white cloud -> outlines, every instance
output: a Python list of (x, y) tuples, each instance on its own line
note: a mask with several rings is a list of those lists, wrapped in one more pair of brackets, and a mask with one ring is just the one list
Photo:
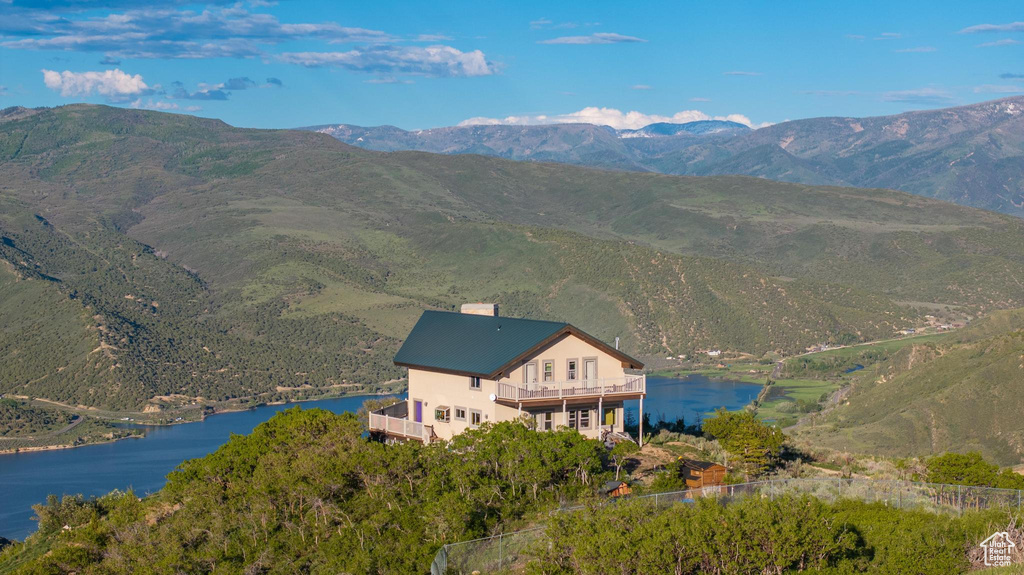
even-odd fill
[(130, 107), (137, 109), (143, 109), (167, 111), (168, 110), (178, 110), (179, 108), (178, 104), (170, 102), (149, 100), (144, 102), (141, 98), (131, 102)]
[(902, 38), (902, 34), (894, 32), (882, 32), (879, 36), (874, 38), (874, 40), (894, 40)]
[(580, 27), (591, 27), (600, 25), (596, 22), (584, 22), (582, 23), (569, 21), (557, 23), (547, 18), (541, 18), (529, 22), (530, 29), (534, 30), (551, 29), (570, 29)]
[(690, 98), (690, 101), (697, 102), (709, 102), (713, 101), (709, 98), (703, 97), (694, 97)]
[(961, 34), (965, 34), (991, 32), (1024, 32), (1024, 22), (1011, 22), (1013, 23), (999, 24), (983, 24), (971, 26), (963, 29), (958, 32)]
[(42, 71), (45, 85), (65, 97), (86, 96), (96, 93), (115, 99), (127, 96), (145, 94), (151, 92), (151, 88), (145, 83), (141, 75), (134, 75), (128, 74), (118, 69), (102, 71), (90, 71), (78, 73), (65, 70), (61, 72), (43, 69)]
[(894, 52), (899, 53), (926, 53), (933, 52), (937, 51), (937, 48), (930, 46), (919, 46), (921, 47), (916, 47), (901, 49), (894, 50)]
[(582, 45), (609, 44), (624, 43), (643, 43), (648, 41), (637, 37), (624, 35), (616, 33), (594, 33), (594, 34), (583, 36), (567, 36), (544, 40), (537, 42), (540, 44), (559, 44)]
[(345, 52), (312, 52), (284, 53), (280, 55), (280, 59), (285, 62), (310, 67), (338, 67), (351, 70), (381, 74), (412, 74), (439, 77), (472, 76), (483, 76), (493, 74), (497, 71), (497, 67), (486, 59), (482, 51), (463, 52), (450, 46), (437, 45), (425, 47), (395, 46), (377, 46), (355, 49)]
[(732, 114), (724, 116), (711, 116), (698, 110), (689, 110), (678, 112), (670, 116), (654, 114), (647, 114), (636, 111), (624, 112), (615, 108), (588, 107), (576, 112), (558, 115), (538, 115), (510, 116), (503, 118), (474, 117), (459, 123), (458, 126), (479, 125), (534, 125), (572, 123), (584, 123), (607, 126), (617, 129), (637, 129), (655, 123), (684, 123), (707, 120), (720, 120), (737, 122), (755, 128), (771, 125), (767, 123), (755, 124), (746, 116), (739, 114)]
[(1000, 85), (986, 84), (973, 88), (974, 93), (1020, 93), (1024, 92), (1024, 85)]
[(954, 99), (948, 91), (936, 88), (928, 87), (919, 89), (886, 92), (881, 95), (883, 101), (926, 105), (933, 104), (948, 104)]
[(202, 110), (201, 106), (193, 105), (187, 106), (183, 108), (176, 103), (151, 99), (144, 101), (140, 98), (130, 102), (130, 107), (136, 109), (141, 109), (165, 111), (183, 110), (189, 112), (194, 112)]
[(1007, 38), (998, 40), (984, 43), (978, 45), (977, 47), (997, 47), (1020, 44), (1020, 41), (1013, 39)]
[(644, 84), (639, 84), (631, 86), (631, 89), (644, 91), (653, 89), (652, 88), (652, 86)]

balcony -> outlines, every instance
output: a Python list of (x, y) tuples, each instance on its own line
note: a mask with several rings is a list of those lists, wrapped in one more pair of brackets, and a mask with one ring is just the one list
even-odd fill
[(531, 384), (514, 384), (498, 382), (496, 395), (499, 401), (523, 402), (564, 399), (633, 396), (640, 396), (646, 393), (646, 375), (627, 375), (619, 378), (601, 378), (595, 379), (552, 382), (539, 382)]
[(401, 401), (385, 408), (369, 413), (368, 427), (371, 433), (380, 433), (392, 438), (403, 439), (410, 439), (429, 443), (436, 437), (432, 426), (410, 420), (408, 416), (408, 405), (406, 401)]

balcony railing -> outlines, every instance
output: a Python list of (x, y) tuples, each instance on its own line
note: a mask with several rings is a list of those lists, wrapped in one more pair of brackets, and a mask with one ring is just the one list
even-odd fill
[(497, 385), (497, 394), (498, 399), (520, 402), (532, 400), (579, 398), (584, 397), (603, 397), (607, 396), (644, 394), (646, 390), (646, 380), (645, 375), (628, 375), (624, 377), (552, 382), (539, 382), (532, 384), (512, 384), (500, 382)]
[[(418, 440), (428, 444), (435, 436), (432, 426), (410, 420), (406, 417), (395, 417), (386, 413), (397, 411), (393, 406), (369, 413), (369, 431), (384, 433), (388, 436)], [(403, 403), (394, 405), (405, 405)]]

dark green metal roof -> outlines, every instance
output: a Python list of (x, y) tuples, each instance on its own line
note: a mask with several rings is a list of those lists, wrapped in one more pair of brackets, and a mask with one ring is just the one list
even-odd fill
[(487, 378), (492, 374), (544, 342), (569, 328), (568, 323), (435, 311), (428, 310), (424, 312), (394, 358), (396, 364), (433, 370), (466, 374)]
[(394, 359), (394, 363), (401, 366), (494, 379), (503, 371), (507, 372), (517, 361), (565, 334), (575, 335), (635, 368), (643, 368), (642, 363), (564, 322), (558, 322), (435, 311), (428, 310), (423, 313)]

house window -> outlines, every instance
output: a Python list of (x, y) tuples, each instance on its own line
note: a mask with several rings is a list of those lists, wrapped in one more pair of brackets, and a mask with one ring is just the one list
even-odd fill
[(435, 420), (439, 422), (450, 422), (450, 408), (447, 406), (439, 406), (435, 408)]
[(554, 428), (553, 421), (553, 412), (544, 412), (536, 414), (537, 429), (543, 431), (549, 431)]
[(481, 424), (482, 418), (482, 414), (480, 410), (469, 409), (469, 415), (470, 417), (469, 422), (471, 426), (477, 426)]
[(569, 422), (568, 422), (570, 429), (586, 430), (590, 429), (590, 409), (584, 409), (582, 410), (572, 410), (568, 411)]
[(470, 377), (470, 382), (469, 386), (471, 390), (481, 390), (481, 379), (478, 377)]
[(545, 360), (543, 363), (543, 382), (554, 382), (554, 362), (550, 360)]
[(466, 421), (467, 417), (466, 408), (455, 406), (454, 409), (454, 419), (457, 421)]
[(574, 359), (567, 360), (567, 368), (566, 379), (569, 381), (573, 381), (577, 379), (578, 361)]

